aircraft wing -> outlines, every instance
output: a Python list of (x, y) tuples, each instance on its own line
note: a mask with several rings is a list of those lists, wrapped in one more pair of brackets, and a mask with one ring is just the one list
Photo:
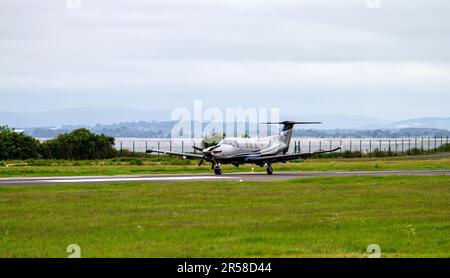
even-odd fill
[(196, 154), (185, 153), (175, 152), (165, 151), (153, 149), (148, 149), (150, 150), (146, 150), (146, 153), (159, 153), (171, 155), (181, 156), (185, 158), (203, 159), (205, 158), (204, 155)]
[(334, 152), (341, 149), (341, 147), (340, 147), (330, 150), (313, 152), (309, 153), (290, 154), (276, 155), (272, 156), (254, 157), (249, 157), (244, 160), (248, 163), (261, 163), (261, 162), (265, 163), (284, 162), (300, 158), (306, 159), (309, 157), (320, 154)]

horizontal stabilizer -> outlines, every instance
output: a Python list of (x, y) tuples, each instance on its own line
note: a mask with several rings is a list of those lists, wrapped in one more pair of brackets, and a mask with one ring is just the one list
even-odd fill
[(280, 124), (287, 125), (304, 124), (322, 124), (322, 122), (314, 122), (298, 121), (284, 121), (280, 122), (265, 122), (260, 124)]

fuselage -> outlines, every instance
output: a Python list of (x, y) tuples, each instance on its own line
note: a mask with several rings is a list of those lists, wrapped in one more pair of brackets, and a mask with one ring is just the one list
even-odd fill
[(242, 158), (253, 156), (267, 156), (280, 154), (284, 152), (288, 146), (283, 140), (282, 135), (277, 135), (275, 136), (257, 138), (226, 138), (221, 141), (215, 147), (211, 148), (211, 154), (216, 161), (234, 163), (240, 163)]

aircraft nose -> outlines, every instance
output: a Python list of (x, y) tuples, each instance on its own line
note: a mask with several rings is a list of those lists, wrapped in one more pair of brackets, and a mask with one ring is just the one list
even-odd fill
[(214, 154), (219, 154), (223, 152), (223, 150), (221, 146), (217, 147), (211, 152)]
[(232, 146), (226, 145), (222, 145), (214, 149), (212, 153), (217, 156), (221, 156), (232, 153), (234, 149)]

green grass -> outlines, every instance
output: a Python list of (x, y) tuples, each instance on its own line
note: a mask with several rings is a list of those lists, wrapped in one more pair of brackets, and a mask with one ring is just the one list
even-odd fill
[[(43, 160), (29, 161), (29, 166), (23, 166), (23, 162), (18, 161), (0, 162), (0, 177), (31, 176), (57, 176), (104, 175), (181, 173), (211, 173), (210, 165), (197, 166), (198, 161), (169, 158), (161, 156), (161, 158), (155, 157), (147, 159), (122, 159), (87, 161), (47, 161)], [(313, 159), (304, 161), (302, 160), (282, 164), (278, 163), (273, 165), (275, 171), (349, 171), (372, 170), (411, 170), (434, 169), (450, 169), (450, 157), (442, 158), (383, 158), (361, 159)], [(224, 172), (248, 172), (252, 171), (252, 165), (243, 165), (237, 168), (230, 165), (223, 165)], [(254, 165), (254, 171), (265, 171), (265, 169)], [(5, 166), (13, 163), (13, 167), (7, 167)]]
[(233, 182), (133, 183), (102, 185), (64, 185), (0, 187), (0, 257), (67, 257), (66, 248), (71, 243), (80, 244), (82, 257), (367, 257), (366, 249), (369, 244), (377, 244), (381, 247), (382, 257), (450, 257), (450, 180), (449, 176), (425, 177), (374, 177), (361, 177), (313, 178), (274, 182)]

